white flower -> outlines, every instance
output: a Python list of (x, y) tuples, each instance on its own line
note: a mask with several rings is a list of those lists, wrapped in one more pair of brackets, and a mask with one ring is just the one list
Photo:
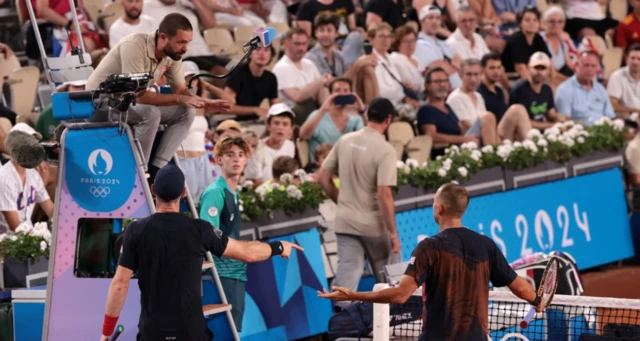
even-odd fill
[(40, 247), (42, 251), (45, 251), (48, 245), (47, 244), (45, 241), (41, 241), (40, 243)]
[(451, 168), (452, 160), (448, 158), (444, 160), (443, 165), (443, 169), (447, 171), (449, 171)]
[(426, 168), (428, 164), (428, 163), (426, 160), (421, 166), (422, 168)]
[(569, 147), (573, 147), (575, 143), (573, 139), (569, 137), (563, 137), (565, 138), (561, 138), (560, 141), (562, 143)]
[(459, 167), (457, 170), (459, 174), (463, 177), (466, 177), (468, 174), (468, 170), (464, 167)]
[(484, 145), (486, 146), (482, 147), (481, 151), (484, 153), (494, 153), (494, 147), (491, 145)]
[(533, 137), (538, 137), (542, 136), (542, 132), (541, 134), (540, 130), (533, 128), (534, 129), (530, 129), (527, 133), (527, 138), (530, 139), (535, 138)]
[(301, 199), (303, 195), (302, 194), (302, 193), (297, 187), (293, 185), (289, 185), (286, 189), (287, 193), (288, 196), (295, 199)]
[(438, 171), (439, 176), (444, 177), (447, 175), (447, 170), (443, 169), (445, 168), (440, 168)]
[(471, 153), (470, 157), (475, 161), (477, 162), (480, 161), (480, 160), (482, 156), (482, 152), (478, 150), (473, 150)]
[(630, 120), (634, 121), (638, 121), (639, 117), (639, 113), (637, 112), (633, 112), (635, 113), (632, 113), (629, 117)]
[(301, 179), (305, 178), (307, 174), (305, 170), (303, 169), (299, 169), (294, 172), (294, 175), (300, 179)]
[(6, 233), (2, 234), (0, 234), (0, 244), (6, 239), (8, 238)]
[(239, 185), (236, 187), (236, 192), (241, 192), (243, 191), (243, 187)]
[(243, 188), (247, 188), (250, 189), (254, 187), (254, 182), (250, 180), (246, 180), (242, 185)]
[(269, 186), (270, 189), (273, 190), (279, 189), (281, 186), (280, 184), (276, 183), (271, 183)]
[(436, 160), (441, 160), (442, 159), (442, 155), (438, 155), (436, 158)]
[(613, 119), (613, 124), (612, 124), (615, 130), (621, 131), (623, 130), (625, 125), (624, 122), (620, 119), (615, 119), (614, 121)]
[(455, 180), (452, 180), (451, 183), (458, 184), (459, 184), (459, 182)]
[(282, 183), (286, 184), (291, 182), (293, 179), (293, 175), (288, 173), (285, 173), (281, 175), (279, 179), (281, 183)]
[(242, 212), (244, 211), (243, 205), (239, 205), (239, 211)]
[(535, 153), (536, 152), (538, 151), (536, 144), (533, 141), (529, 140), (524, 140), (522, 144), (524, 148), (529, 150)]
[(578, 136), (580, 137), (577, 137), (576, 141), (580, 144), (583, 144), (585, 141), (583, 137), (582, 136)]
[(557, 142), (558, 140), (558, 135), (552, 134), (546, 136), (547, 140), (553, 142)]
[(259, 196), (260, 194), (261, 199), (265, 199), (264, 198), (269, 188), (268, 186), (259, 186), (255, 191)]
[(561, 134), (560, 127), (559, 129), (558, 124), (557, 124), (550, 128), (545, 130), (544, 135), (548, 136), (551, 135), (555, 135), (557, 136)]
[(16, 241), (18, 239), (16, 235), (13, 235), (8, 238), (12, 241)]
[(399, 160), (398, 161), (397, 159), (396, 164), (397, 169), (403, 169), (405, 167), (405, 163)]
[(25, 224), (21, 224), (15, 229), (15, 233), (25, 233), (27, 232), (27, 228)]
[(496, 154), (501, 157), (504, 161), (506, 161), (513, 150), (513, 147), (509, 145), (500, 145), (502, 146), (498, 146), (498, 148)]
[(506, 139), (502, 141), (502, 145), (511, 145), (512, 143), (513, 142), (508, 139)]
[(445, 149), (445, 155), (453, 154), (457, 154), (459, 151), (460, 150), (458, 146), (457, 145), (453, 145), (448, 148)]
[(517, 148), (522, 147), (522, 143), (518, 141), (517, 141), (512, 144), (514, 148)]
[(419, 162), (417, 160), (409, 158), (409, 159), (406, 160), (406, 165), (412, 168), (418, 168), (419, 166)]
[(538, 138), (537, 145), (541, 147), (546, 147), (548, 144), (547, 140), (543, 139), (545, 138), (540, 138), (539, 140)]
[(461, 149), (464, 150), (473, 150), (478, 149), (478, 146), (476, 142), (470, 141), (471, 142), (466, 142), (461, 145)]

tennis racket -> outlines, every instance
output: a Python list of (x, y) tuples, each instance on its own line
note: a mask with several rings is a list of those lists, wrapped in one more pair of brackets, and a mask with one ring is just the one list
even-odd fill
[[(541, 297), (545, 300), (547, 305), (549, 305), (555, 294), (558, 284), (559, 260), (555, 257), (551, 257), (543, 273), (540, 284), (537, 291), (537, 295)], [(520, 324), (521, 328), (527, 328), (536, 312), (535, 307), (531, 306), (530, 310), (524, 319)]]
[(124, 330), (124, 327), (122, 325), (118, 325), (115, 332), (114, 333), (111, 338), (110, 341), (116, 341), (120, 335)]

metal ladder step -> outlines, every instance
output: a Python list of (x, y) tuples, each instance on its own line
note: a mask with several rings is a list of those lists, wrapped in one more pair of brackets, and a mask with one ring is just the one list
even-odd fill
[(213, 261), (212, 261), (207, 260), (203, 262), (202, 266), (202, 270), (204, 271), (210, 269), (212, 269), (214, 265)]
[(209, 304), (203, 306), (203, 310), (204, 316), (209, 316), (221, 313), (224, 313), (231, 310), (231, 308), (232, 308), (230, 304)]

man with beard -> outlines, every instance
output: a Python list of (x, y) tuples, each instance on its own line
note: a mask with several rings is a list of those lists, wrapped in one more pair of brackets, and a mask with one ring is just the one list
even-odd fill
[(433, 211), (434, 219), (441, 229), (439, 234), (421, 241), (414, 250), (407, 269), (398, 286), (373, 292), (355, 292), (347, 288), (333, 286), (333, 292), (318, 292), (319, 296), (336, 301), (361, 301), (404, 304), (421, 285), (424, 305), (423, 328), (419, 340), (448, 340), (485, 341), (488, 335), (489, 283), (496, 287), (508, 286), (513, 294), (535, 306), (537, 312), (542, 312), (546, 304), (545, 300), (538, 296), (529, 282), (515, 273), (493, 240), (463, 226), (461, 220), (469, 204), (469, 194), (463, 186), (451, 182), (440, 187), (434, 196)]
[(259, 107), (265, 98), (272, 105), (280, 102), (277, 89), (278, 85), (276, 76), (265, 67), (270, 64), (276, 53), (273, 46), (256, 48), (251, 54), (247, 63), (238, 66), (235, 71), (227, 80), (224, 89), (225, 92), (236, 99), (236, 104), (229, 113), (237, 115), (235, 121), (245, 121), (262, 119), (266, 119), (268, 109)]
[[(192, 39), (193, 29), (188, 19), (180, 14), (170, 14), (163, 19), (157, 32), (150, 34), (133, 34), (121, 40), (107, 55), (88, 79), (86, 89), (91, 90), (96, 89), (109, 75), (116, 74), (153, 72), (155, 83), (164, 75), (172, 90), (172, 94), (161, 94), (149, 91), (136, 99), (137, 104), (128, 108), (127, 123), (134, 125), (135, 138), (139, 140), (146, 165), (150, 160), (149, 175), (149, 182), (152, 183), (156, 172), (170, 161), (187, 134), (194, 120), (196, 108), (203, 108), (210, 111), (228, 111), (231, 106), (226, 100), (210, 100), (197, 97), (186, 87), (181, 59), (186, 52), (188, 45)], [(92, 117), (92, 121), (109, 121), (109, 110), (105, 102)], [(153, 143), (160, 124), (166, 125), (165, 133), (158, 146), (155, 156), (151, 158)]]
[(109, 30), (109, 45), (111, 49), (123, 38), (131, 34), (140, 33), (152, 33), (154, 30), (156, 25), (153, 18), (146, 15), (142, 15), (143, 1), (141, 0), (122, 0), (121, 2), (124, 10), (124, 15), (116, 20), (111, 26)]
[(551, 61), (547, 54), (543, 52), (536, 52), (531, 56), (528, 64), (529, 72), (529, 77), (513, 87), (510, 97), (510, 104), (521, 104), (527, 109), (531, 122), (532, 127), (538, 129), (543, 130), (551, 127), (557, 122), (566, 121), (567, 117), (558, 114), (555, 109), (553, 93), (551, 87), (546, 83), (550, 75)]
[(481, 65), (483, 69), (483, 78), (481, 83), (477, 90), (482, 96), (487, 110), (495, 115), (497, 123), (499, 122), (507, 109), (507, 100), (505, 95), (505, 91), (502, 87), (498, 86), (499, 81), (504, 77), (504, 68), (502, 64), (500, 54), (492, 52), (483, 56), (481, 61)]

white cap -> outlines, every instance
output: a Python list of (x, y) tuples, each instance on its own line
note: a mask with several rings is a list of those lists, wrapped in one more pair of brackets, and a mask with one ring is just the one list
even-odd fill
[(418, 17), (421, 22), (426, 16), (433, 14), (442, 15), (441, 10), (437, 7), (432, 5), (430, 6), (427, 5), (422, 8), (419, 12)]
[(295, 113), (293, 111), (289, 106), (284, 103), (279, 103), (272, 105), (268, 111), (267, 115), (267, 119), (272, 116), (277, 116), (286, 113), (288, 113), (295, 117)]
[(9, 131), (21, 131), (33, 136), (40, 140), (43, 138), (41, 134), (37, 132), (34, 128), (25, 123), (18, 123)]
[(551, 63), (551, 61), (549, 57), (546, 53), (542, 52), (536, 52), (530, 57), (528, 65), (531, 67), (541, 66), (550, 67)]
[(190, 76), (191, 75), (195, 75), (200, 73), (199, 66), (198, 68), (197, 64), (191, 61), (183, 61), (182, 64), (183, 71), (184, 73), (184, 77)]

